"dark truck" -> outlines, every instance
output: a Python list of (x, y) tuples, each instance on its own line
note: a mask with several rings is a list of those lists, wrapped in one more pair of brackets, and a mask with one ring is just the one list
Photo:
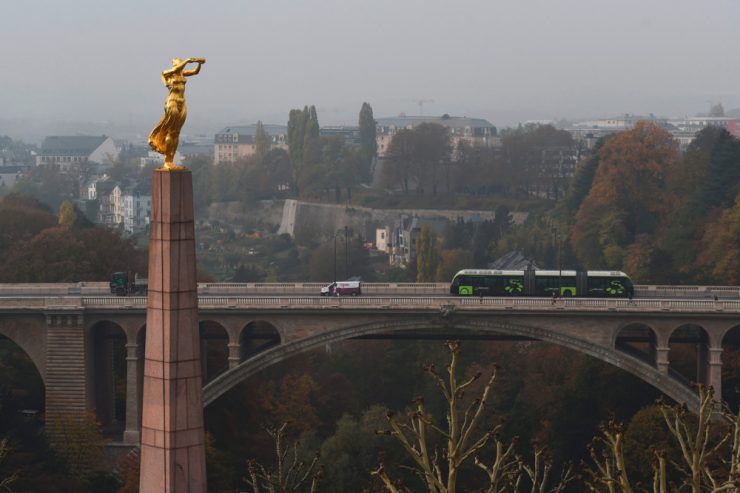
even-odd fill
[(148, 282), (146, 278), (141, 278), (136, 274), (131, 276), (126, 272), (116, 272), (111, 275), (109, 286), (110, 284), (110, 292), (118, 296), (137, 295), (143, 295), (147, 294), (148, 286)]

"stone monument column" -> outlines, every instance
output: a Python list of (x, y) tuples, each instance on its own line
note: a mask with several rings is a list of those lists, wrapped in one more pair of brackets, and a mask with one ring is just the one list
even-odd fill
[(197, 314), (197, 293), (191, 171), (185, 168), (163, 169), (154, 171), (152, 191), (152, 215), (150, 228), (148, 290), (141, 446), (140, 493), (206, 493), (206, 477), (199, 333)]

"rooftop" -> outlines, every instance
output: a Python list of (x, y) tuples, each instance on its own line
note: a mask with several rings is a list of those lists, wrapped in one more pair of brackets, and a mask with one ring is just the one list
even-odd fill
[[(234, 126), (225, 127), (215, 135), (226, 134), (233, 134), (250, 136), (254, 136), (256, 131), (256, 124), (250, 124), (252, 125)], [(265, 131), (270, 135), (274, 135), (287, 134), (287, 125), (263, 124)]]
[(477, 118), (459, 117), (446, 115), (438, 116), (408, 116), (403, 114), (395, 117), (376, 118), (377, 125), (383, 127), (394, 126), (398, 128), (413, 127), (423, 123), (434, 123), (442, 125), (449, 128), (464, 128), (468, 127), (475, 128), (495, 128), (495, 126), (485, 119)]
[(46, 137), (41, 146), (41, 155), (58, 155), (81, 156), (88, 156), (98, 148), (109, 137), (104, 136), (50, 136)]

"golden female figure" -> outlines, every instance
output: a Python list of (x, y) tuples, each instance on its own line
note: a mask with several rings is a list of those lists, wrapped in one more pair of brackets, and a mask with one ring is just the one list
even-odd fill
[[(186, 77), (198, 74), (202, 65), (207, 61), (203, 58), (189, 58), (185, 60), (174, 58), (172, 68), (162, 72), (162, 81), (170, 91), (165, 103), (163, 116), (149, 136), (149, 145), (155, 151), (165, 155), (165, 169), (173, 169), (178, 167), (173, 163), (179, 140), (179, 134), (187, 115), (187, 108), (184, 94), (186, 81)], [(192, 63), (198, 64), (193, 70), (185, 70), (185, 66)]]

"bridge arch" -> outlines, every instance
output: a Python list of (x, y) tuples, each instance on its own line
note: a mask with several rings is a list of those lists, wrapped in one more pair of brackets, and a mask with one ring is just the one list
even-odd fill
[(658, 335), (652, 326), (642, 323), (631, 322), (621, 326), (615, 331), (612, 343), (612, 347), (619, 351), (626, 353), (654, 367), (657, 365), (656, 351), (658, 344)]
[[(32, 359), (28, 352), (12, 339), (0, 333), (0, 369), (2, 369), (2, 380), (11, 392), (11, 398), (7, 403), (14, 412), (32, 413), (43, 412), (45, 408), (45, 399), (46, 385), (37, 365)], [(10, 421), (18, 418), (10, 417)]]
[(280, 344), (282, 340), (281, 334), (277, 327), (267, 320), (258, 319), (250, 322), (242, 328), (239, 334), (240, 356), (240, 363), (264, 351)]
[(96, 416), (103, 428), (104, 433), (110, 435), (121, 435), (125, 429), (127, 400), (126, 396), (127, 378), (127, 349), (128, 337), (126, 328), (111, 320), (99, 320), (90, 326), (89, 333), (92, 350), (92, 385), (94, 390), (93, 399)]
[(731, 408), (736, 413), (740, 407), (740, 324), (728, 329), (724, 334), (721, 342), (722, 352), (721, 357), (723, 365), (722, 378), (723, 399)]
[(46, 384), (46, 348), (47, 344), (46, 331), (47, 330), (45, 317), (41, 316), (30, 318), (0, 317), (0, 336), (3, 336), (12, 342), (22, 350), (30, 359), (34, 365), (45, 386)]
[(669, 350), (668, 357), (670, 369), (676, 372), (690, 382), (707, 384), (707, 364), (709, 356), (709, 349), (710, 337), (708, 333), (702, 326), (694, 324), (683, 324), (674, 328), (669, 337), (668, 342)]
[(228, 368), (228, 363), (229, 351), (228, 347), (229, 341), (228, 329), (218, 322), (210, 319), (199, 320), (200, 343), (202, 367), (202, 376), (203, 382), (208, 382), (224, 371)]
[(327, 344), (358, 337), (400, 331), (428, 331), (441, 330), (448, 334), (450, 330), (478, 331), (491, 332), (535, 339), (574, 349), (625, 370), (660, 390), (677, 402), (684, 402), (692, 408), (697, 408), (698, 404), (697, 396), (692, 389), (666, 375), (660, 373), (657, 369), (634, 357), (616, 350), (537, 326), (513, 324), (505, 321), (463, 318), (433, 323), (427, 318), (419, 318), (368, 323), (343, 327), (274, 347), (250, 358), (220, 376), (204, 387), (203, 402), (205, 407), (242, 381), (264, 369), (300, 353), (322, 347)]

